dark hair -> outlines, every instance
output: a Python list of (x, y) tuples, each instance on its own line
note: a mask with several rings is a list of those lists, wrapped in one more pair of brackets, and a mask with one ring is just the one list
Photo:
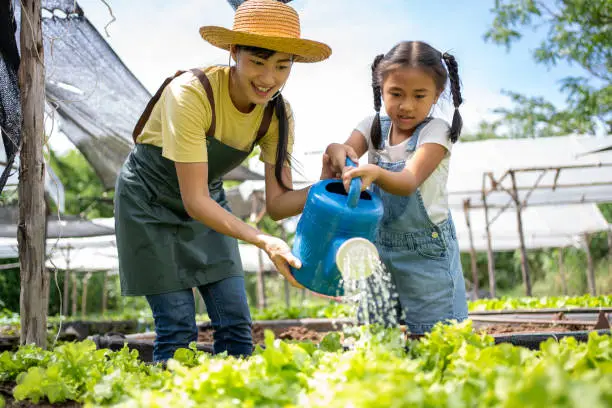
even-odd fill
[(389, 73), (398, 68), (410, 67), (423, 69), (431, 75), (438, 91), (443, 92), (447, 79), (450, 79), (450, 87), (454, 108), (454, 113), (450, 133), (450, 138), (453, 143), (457, 140), (461, 132), (462, 120), (459, 110), (462, 100), (457, 62), (453, 56), (447, 53), (443, 54), (426, 43), (418, 41), (405, 41), (396, 45), (386, 54), (381, 54), (375, 57), (371, 67), (372, 71), (372, 84), (376, 116), (371, 129), (371, 139), (374, 146), (379, 150), (382, 140), (380, 118), (381, 99), (382, 95), (381, 90), (384, 80)]
[[(275, 171), (275, 177), (279, 184), (285, 189), (290, 190), (288, 186), (287, 187), (282, 179), (282, 173), (285, 162), (289, 162), (291, 166), (291, 158), (288, 152), (288, 134), (289, 126), (285, 104), (280, 90), (269, 103), (275, 103), (275, 111), (279, 124), (279, 134), (276, 154)], [(236, 51), (246, 51), (258, 57), (266, 60), (276, 53), (276, 51), (263, 48), (250, 46), (236, 45)]]

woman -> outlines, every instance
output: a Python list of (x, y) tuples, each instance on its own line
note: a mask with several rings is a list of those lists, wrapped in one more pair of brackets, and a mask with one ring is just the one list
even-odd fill
[(214, 330), (214, 353), (226, 352), (230, 355), (250, 355), (252, 351), (251, 323), (237, 239), (253, 244), (264, 250), (284, 277), (294, 286), (301, 287), (290, 274), (289, 265), (299, 268), (300, 264), (283, 240), (264, 234), (230, 214), (220, 178), (242, 162), (257, 144), (261, 149), (260, 159), (265, 163), (266, 205), (271, 218), (280, 219), (298, 214), (302, 211), (308, 190), (293, 191), (289, 159), (293, 143), (293, 124), (291, 108), (279, 93), (289, 76), (293, 62), (316, 62), (328, 58), (332, 50), (325, 44), (300, 38), (299, 17), (292, 7), (273, 0), (249, 0), (236, 9), (233, 30), (212, 26), (200, 27), (200, 35), (212, 45), (228, 50), (235, 63), (233, 67), (217, 66), (177, 73), (174, 77), (168, 78), (147, 106), (134, 131), (135, 147), (127, 159), (117, 180), (115, 211), (122, 294), (128, 296), (145, 296), (153, 312), (157, 337), (154, 346), (154, 361), (164, 361), (172, 357), (175, 350), (198, 339), (192, 288), (197, 287), (204, 299)]

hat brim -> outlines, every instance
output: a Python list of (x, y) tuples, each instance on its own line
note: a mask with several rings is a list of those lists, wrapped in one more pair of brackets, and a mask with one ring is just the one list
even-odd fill
[(327, 59), (331, 54), (331, 48), (325, 44), (312, 40), (253, 34), (230, 30), (224, 27), (210, 26), (203, 26), (199, 31), (203, 39), (212, 45), (222, 49), (229, 50), (231, 45), (241, 45), (258, 47), (294, 55), (294, 62), (318, 62)]

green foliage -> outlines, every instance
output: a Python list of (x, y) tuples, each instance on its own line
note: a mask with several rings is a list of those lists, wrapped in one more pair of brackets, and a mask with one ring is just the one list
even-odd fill
[(52, 151), (50, 151), (50, 164), (64, 186), (65, 192), (66, 213), (76, 215), (80, 215), (86, 218), (113, 217), (113, 203), (114, 191), (105, 191), (103, 184), (83, 155), (76, 150), (71, 150), (62, 156), (58, 156)]
[[(0, 271), (0, 308), (6, 308), (12, 311), (19, 311), (20, 282), (20, 277), (19, 268), (13, 268)], [(8, 258), (6, 259), (0, 259), (0, 265), (17, 263), (20, 260), (16, 258)]]
[(478, 125), (478, 129), (472, 133), (465, 133), (465, 132), (461, 134), (461, 141), (464, 142), (476, 141), (492, 139), (501, 139), (505, 138), (499, 135), (498, 130), (500, 123), (498, 122), (491, 122), (481, 121)]
[(598, 125), (603, 126), (607, 133), (612, 130), (612, 52), (610, 46), (612, 42), (611, 18), (612, 4), (611, 0), (562, 0), (547, 1), (529, 0), (496, 0), (492, 11), (494, 18), (490, 28), (484, 36), (485, 40), (504, 46), (509, 50), (513, 44), (521, 39), (524, 31), (531, 29), (544, 34), (543, 39), (532, 55), (535, 61), (551, 68), (562, 62), (582, 68), (584, 75), (562, 78), (559, 90), (566, 95), (566, 106), (558, 107), (541, 97), (531, 97), (508, 91), (504, 91), (514, 103), (514, 108), (496, 110), (501, 116), (500, 122), (508, 126), (512, 137), (528, 137), (562, 135), (576, 132), (595, 135)]
[(277, 340), (269, 330), (265, 335), (265, 348), (258, 347), (253, 356), (247, 359), (210, 355), (191, 349), (178, 350), (166, 369), (137, 362), (136, 352), (99, 350), (90, 342), (68, 344), (51, 351), (44, 351), (32, 346), (23, 346), (15, 353), (0, 353), (0, 370), (8, 380), (17, 379), (14, 395), (17, 400), (30, 399), (35, 402), (45, 399), (57, 403), (67, 400), (82, 402), (87, 407), (99, 406), (134, 407), (206, 406), (225, 407), (336, 407), (423, 406), (572, 407), (576, 406), (607, 407), (612, 401), (612, 338), (592, 332), (587, 343), (579, 343), (573, 338), (545, 341), (537, 352), (507, 344), (495, 345), (492, 337), (472, 332), (470, 321), (456, 325), (439, 325), (426, 337), (405, 343), (397, 329), (359, 327), (359, 338), (348, 351), (342, 351), (338, 334), (327, 338), (325, 347), (317, 348), (311, 343), (289, 343)]
[(550, 296), (538, 297), (528, 297), (512, 298), (504, 297), (497, 299), (481, 299), (474, 301), (468, 302), (469, 311), (502, 310), (527, 309), (558, 308), (579, 308), (612, 307), (612, 295), (593, 296), (587, 295), (583, 296), (573, 297), (566, 296), (560, 297)]
[(252, 310), (252, 318), (255, 320), (270, 320), (289, 319), (312, 318), (331, 318), (352, 317), (351, 307), (346, 304), (326, 301), (319, 303), (305, 302), (295, 306), (287, 307), (279, 304), (273, 305), (262, 310)]

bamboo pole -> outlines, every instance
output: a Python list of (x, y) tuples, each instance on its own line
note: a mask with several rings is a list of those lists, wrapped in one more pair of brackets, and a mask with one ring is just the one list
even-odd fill
[(21, 323), (20, 344), (35, 344), (42, 348), (46, 348), (48, 294), (50, 279), (45, 267), (45, 246), (46, 224), (44, 192), (44, 162), (43, 157), (44, 121), (44, 55), (41, 19), (41, 0), (21, 0), (21, 27), (20, 34), (21, 60), (19, 70), (19, 81), (22, 113), (21, 142), (19, 184), (19, 220), (17, 236), (18, 240), (21, 275), (20, 310)]
[(608, 229), (608, 276), (612, 276), (612, 229)]
[[(290, 287), (289, 282), (285, 279), (283, 279), (284, 289), (284, 294), (286, 307), (288, 308), (291, 306), (290, 291)], [(285, 228), (283, 224), (279, 224), (281, 229), (281, 237), (283, 241), (287, 242), (287, 234)]]
[(258, 260), (257, 283), (257, 301), (258, 309), (263, 310), (266, 306), (266, 300), (264, 274), (264, 266), (262, 250), (258, 248)]
[(66, 261), (66, 270), (64, 270), (64, 279), (63, 290), (62, 309), (61, 313), (65, 317), (68, 313), (69, 289), (70, 287), (70, 262), (68, 258)]
[(88, 282), (91, 276), (91, 272), (87, 272), (83, 278), (82, 292), (81, 305), (81, 316), (84, 318), (87, 314), (87, 302), (88, 286)]
[(558, 249), (558, 264), (561, 281), (563, 294), (568, 296), (568, 292), (567, 277), (565, 272), (564, 261), (563, 252), (564, 248), (562, 248), (562, 247)]
[(525, 244), (524, 239), (524, 232), (522, 220), (522, 204), (521, 204), (516, 186), (516, 180), (515, 173), (511, 170), (510, 175), (512, 183), (512, 197), (515, 203), (517, 216), (517, 222), (520, 246), (521, 266), (522, 275), (525, 286), (526, 295), (531, 296), (532, 294), (530, 277)]
[(107, 287), (108, 275), (108, 271), (103, 271), (102, 295), (102, 315), (105, 315), (107, 307)]
[(78, 296), (77, 287), (77, 274), (76, 272), (72, 272), (72, 286), (73, 284), (72, 291), (72, 300), (71, 298), (72, 303), (71, 314), (72, 316), (76, 316), (77, 312), (77, 300)]
[(491, 298), (496, 298), (496, 288), (495, 265), (494, 256), (492, 248), (492, 244), (490, 228), (489, 214), (488, 210), (489, 210), (485, 192), (484, 183), (485, 178), (483, 174), (483, 185), (481, 193), (484, 208), (485, 222), (485, 227), (487, 238), (487, 265), (489, 281), (489, 288)]
[(478, 281), (478, 275), (476, 253), (473, 240), (473, 233), (470, 220), (470, 216), (469, 212), (470, 206), (470, 200), (464, 200), (463, 204), (464, 213), (469, 235), (470, 249), (470, 254), (473, 289), (473, 299), (478, 299), (479, 286)]

